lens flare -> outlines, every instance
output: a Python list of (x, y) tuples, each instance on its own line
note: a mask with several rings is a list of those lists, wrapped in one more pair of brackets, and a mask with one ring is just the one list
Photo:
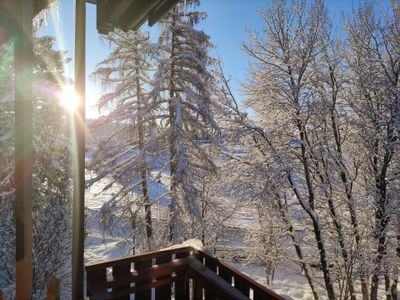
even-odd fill
[(71, 112), (75, 112), (76, 110), (80, 104), (80, 98), (75, 92), (74, 86), (72, 85), (67, 85), (69, 86), (64, 86), (61, 93), (60, 92), (59, 99), (60, 103), (67, 111)]

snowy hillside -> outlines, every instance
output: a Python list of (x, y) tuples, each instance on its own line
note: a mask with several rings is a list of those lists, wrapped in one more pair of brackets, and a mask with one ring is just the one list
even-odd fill
[[(111, 235), (103, 230), (99, 218), (99, 212), (103, 205), (111, 198), (113, 193), (117, 192), (118, 187), (115, 187), (105, 192), (102, 192), (103, 187), (108, 184), (110, 179), (106, 178), (94, 184), (91, 188), (86, 191), (86, 228), (87, 236), (85, 242), (85, 263), (102, 261), (117, 258), (128, 255), (127, 250), (119, 245), (125, 240), (122, 236), (115, 235)], [(287, 296), (287, 299), (312, 299), (312, 294), (307, 285), (304, 277), (299, 274), (293, 269), (277, 269), (274, 282), (271, 288), (280, 294)], [(243, 264), (235, 263), (227, 258), (227, 262), (232, 264), (236, 268), (242, 271), (262, 284), (266, 285), (265, 273), (262, 266), (251, 264)], [(235, 233), (244, 234), (244, 229), (249, 226), (252, 219), (250, 210), (243, 207), (243, 210), (235, 214), (230, 221), (231, 226), (236, 228)], [(230, 240), (222, 242), (220, 249), (224, 249), (224, 252), (216, 254), (229, 255), (229, 249), (232, 249), (231, 254), (237, 254), (239, 250), (244, 253), (246, 252), (243, 242), (244, 238), (237, 235)], [(151, 185), (152, 192), (155, 193), (160, 189), (159, 183)], [(164, 174), (166, 178), (169, 175)], [(163, 209), (162, 206), (157, 209)]]

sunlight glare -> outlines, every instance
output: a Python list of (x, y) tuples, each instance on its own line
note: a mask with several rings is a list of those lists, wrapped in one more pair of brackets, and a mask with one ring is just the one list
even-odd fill
[(80, 98), (79, 97), (75, 92), (74, 86), (72, 85), (67, 85), (69, 86), (64, 86), (61, 93), (60, 94), (59, 99), (60, 103), (64, 108), (70, 112), (75, 112), (78, 107), (80, 102)]

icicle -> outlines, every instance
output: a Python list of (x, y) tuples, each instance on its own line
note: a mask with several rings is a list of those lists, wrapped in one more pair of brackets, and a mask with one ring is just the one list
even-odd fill
[(33, 27), (34, 31), (36, 31), (42, 26), (48, 26), (48, 22), (50, 14), (53, 18), (55, 22), (59, 20), (59, 0), (55, 0), (49, 4), (48, 8), (43, 10), (34, 18), (33, 23)]

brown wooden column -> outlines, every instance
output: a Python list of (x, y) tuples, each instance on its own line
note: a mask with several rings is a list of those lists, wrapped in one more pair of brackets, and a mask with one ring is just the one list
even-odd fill
[(15, 17), (16, 23), (14, 45), (15, 77), (15, 174), (16, 208), (16, 299), (21, 300), (32, 299), (32, 172), (33, 158), (32, 139), (33, 117), (33, 89), (32, 85), (33, 59), (32, 28), (33, 6), (33, 1), (29, 0), (14, 0), (12, 9)]
[(80, 98), (80, 104), (75, 114), (74, 119), (73, 160), (73, 221), (72, 278), (72, 299), (78, 300), (83, 299), (84, 269), (84, 213), (85, 159), (85, 42), (86, 20), (86, 13), (85, 0), (76, 0), (75, 47), (75, 89), (76, 93)]

